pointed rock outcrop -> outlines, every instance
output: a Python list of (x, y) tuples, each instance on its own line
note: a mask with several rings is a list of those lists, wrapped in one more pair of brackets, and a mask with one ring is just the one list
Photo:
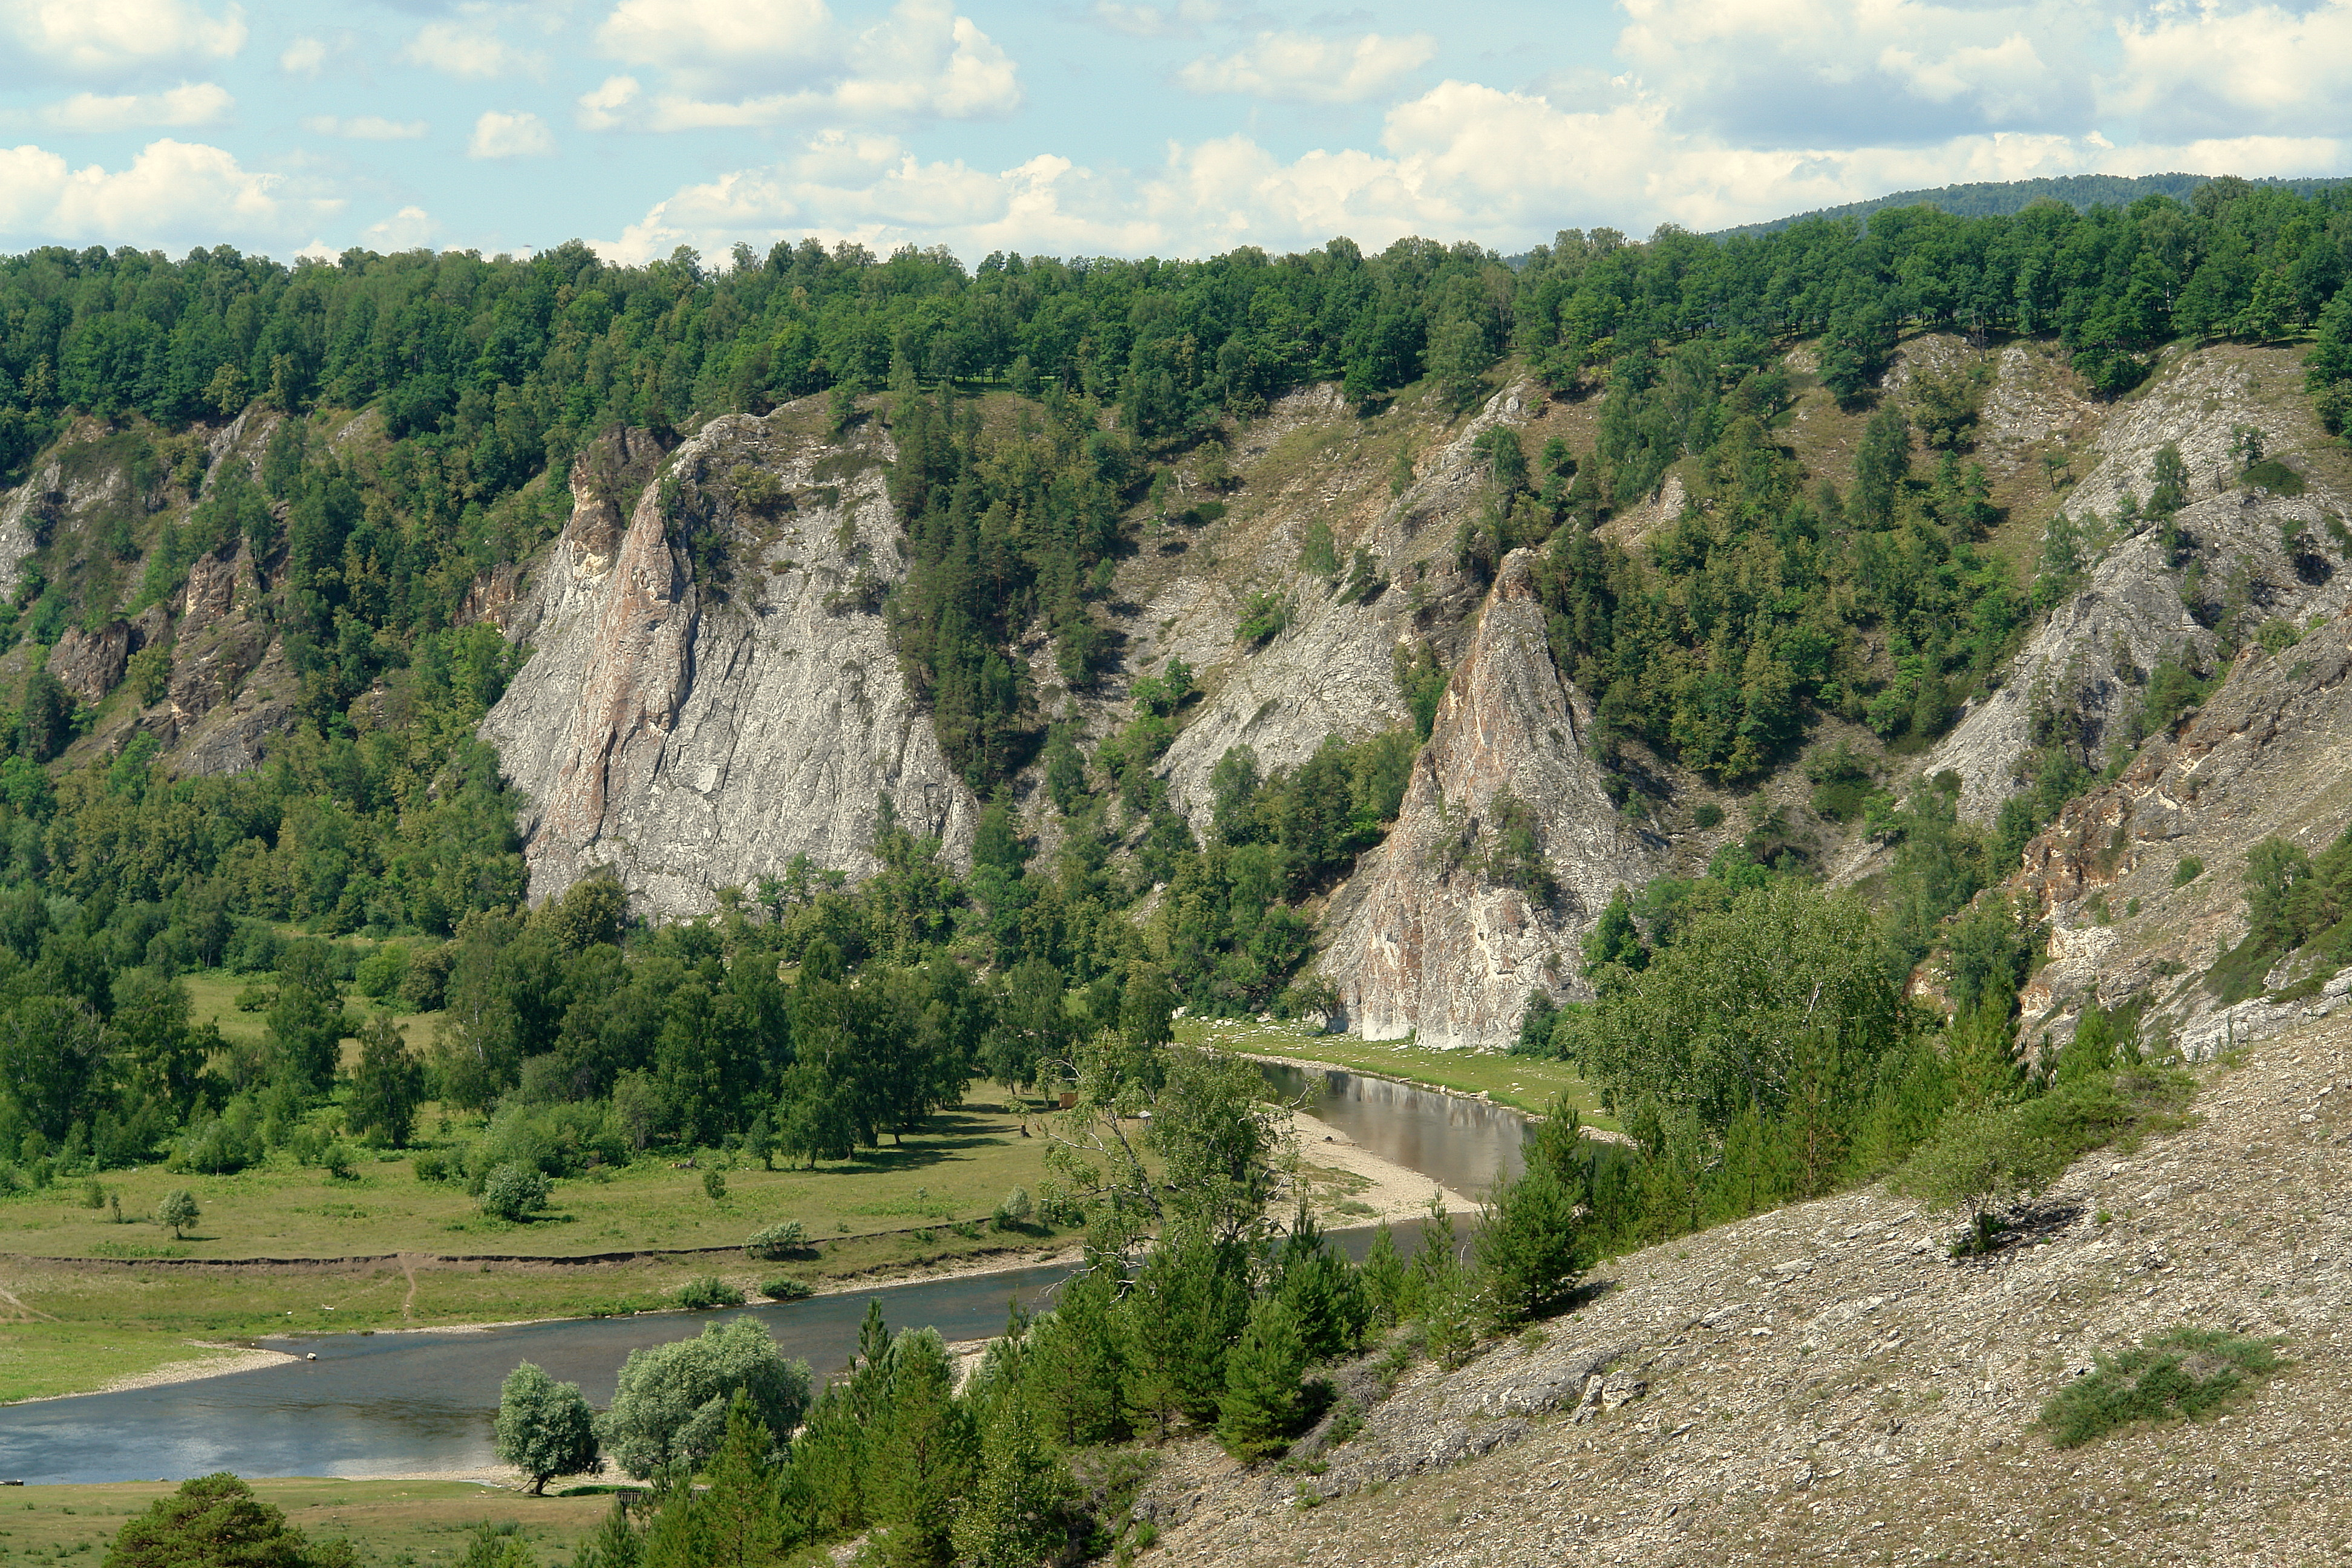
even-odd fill
[[(1430, 740), (1417, 758), (1397, 824), (1333, 900), (1323, 971), (1340, 992), (1343, 1026), (1370, 1038), (1417, 1037), (1444, 1047), (1497, 1043), (1512, 1037), (1530, 991), (1571, 994), (1580, 960), (1575, 946), (1618, 886), (1640, 884), (1663, 868), (1657, 850), (1624, 824), (1602, 788), (1601, 771), (1583, 751), (1589, 715), (1551, 661), (1527, 551), (1505, 559), (1472, 644), (1443, 698)], [(1523, 807), (1553, 887), (1550, 896), (1498, 879), (1493, 853), (1509, 801)]]

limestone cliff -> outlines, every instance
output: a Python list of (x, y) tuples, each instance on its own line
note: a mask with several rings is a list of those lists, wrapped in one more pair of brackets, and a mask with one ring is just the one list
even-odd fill
[[(2275, 834), (2316, 855), (2352, 822), (2352, 624), (2340, 618), (2278, 654), (2242, 653), (2223, 686), (2177, 735), (2153, 740), (2119, 780), (2069, 805), (2053, 826), (2030, 844), (2013, 887), (2029, 894), (2050, 927), (2049, 957), (2023, 994), (2028, 1037), (2069, 1038), (2084, 1005), (2095, 997), (2109, 1007), (2141, 1002), (2150, 1037), (2169, 1033), (2191, 1057), (2210, 1056), (2231, 1041), (2263, 1037), (2310, 1014), (2338, 1010), (2351, 984), (2284, 1004), (2257, 998), (2225, 1008), (2204, 981), (2206, 970), (2246, 934), (2243, 870), (2252, 846)], [(2271, 977), (2280, 986), (2307, 977), (2299, 968)]]
[[(1323, 969), (1342, 995), (1341, 1024), (1369, 1038), (1394, 1038), (1417, 1031), (1421, 1041), (1447, 1047), (1496, 1043), (1511, 1037), (1531, 989), (1565, 994), (1577, 969), (1576, 942), (1617, 887), (1642, 882), (1661, 869), (1657, 846), (1632, 832), (1612, 807), (1582, 743), (1589, 719), (1550, 660), (1527, 552), (1515, 552), (1503, 564), (1467, 653), (1443, 696), (1430, 741), (1416, 761), (1400, 816), (1391, 834), (1332, 901)], [(1509, 795), (1532, 810), (1544, 862), (1559, 889), (1549, 901), (1499, 881), (1482, 865), (1494, 840), (1497, 803)]]
[[(940, 836), (951, 858), (968, 855), (975, 803), (941, 755), (926, 714), (911, 703), (877, 610), (883, 587), (903, 570), (880, 466), (890, 454), (879, 433), (845, 449), (795, 432), (782, 416), (719, 418), (670, 455), (626, 513), (595, 462), (574, 472), (574, 511), (508, 615), (509, 633), (533, 654), (481, 727), (530, 804), (522, 822), (533, 900), (559, 893), (595, 866), (614, 867), (646, 914), (675, 918), (708, 910), (716, 889), (780, 874), (795, 854), (856, 876), (874, 869), (869, 845), (883, 795), (915, 832)], [(698, 582), (673, 520), (690, 514), (721, 543), (728, 581)], [(641, 441), (606, 456), (624, 468), (645, 458)]]
[[(2278, 495), (2242, 484), (2229, 449), (2235, 429), (2268, 425), (2273, 443), (2315, 450), (2326, 442), (2305, 409), (2265, 405), (2255, 396), (2254, 373), (2224, 357), (2186, 358), (2146, 393), (2107, 413), (2083, 458), (2089, 469), (2063, 502), (2073, 518), (2116, 518), (2127, 494), (2146, 501), (2157, 453), (2168, 443), (2179, 450), (2189, 474), (2189, 502), (2178, 515), (2183, 558), (2169, 559), (2153, 527), (2144, 522), (2099, 553), (2077, 593), (2053, 609), (2013, 660), (2000, 687), (1976, 704), (1932, 751), (1923, 772), (1956, 771), (1962, 778), (1961, 813), (1986, 823), (2023, 783), (2020, 769), (2034, 748), (2035, 712), (2068, 714), (2095, 757), (2115, 739), (2117, 720), (2141, 700), (2146, 675), (2168, 656), (2209, 661), (2220, 645), (2212, 626), (2238, 594), (2257, 616), (2302, 623), (2315, 614), (2333, 616), (2351, 603), (2352, 575), (2333, 571), (2321, 553), (2326, 522), (2348, 505), (2315, 475), (2303, 495)], [(2284, 541), (2298, 531), (2313, 543), (2291, 554)], [(2194, 563), (2202, 584), (2185, 592), (2183, 574)], [(2015, 371), (2006, 356), (1999, 394)], [(2201, 616), (2186, 601), (2193, 591)]]

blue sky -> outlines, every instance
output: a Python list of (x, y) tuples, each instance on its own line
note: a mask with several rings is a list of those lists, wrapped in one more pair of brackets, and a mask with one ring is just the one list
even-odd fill
[(1344, 233), (1371, 248), (1410, 233), (1518, 249), (1565, 227), (1714, 227), (1918, 185), (2079, 173), (2352, 174), (2352, 0), (2289, 5), (2090, 0), (1621, 0), (1621, 4), (1303, 5), (1097, 0), (375, 0), (333, 6), (201, 0), (0, 0), (0, 249), (54, 243), (164, 248), (221, 242), (278, 256), (426, 247), (522, 251), (578, 237), (623, 259), (801, 237), (1056, 254), (1204, 255), (1243, 244), (1288, 250)]

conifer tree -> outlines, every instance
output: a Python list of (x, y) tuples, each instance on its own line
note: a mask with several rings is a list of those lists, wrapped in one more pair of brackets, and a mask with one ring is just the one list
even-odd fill
[(1498, 1179), (1484, 1209), (1475, 1245), (1491, 1325), (1506, 1331), (1555, 1310), (1569, 1297), (1588, 1264), (1591, 1257), (1581, 1214), (1582, 1184), (1559, 1169), (1557, 1161), (1537, 1155), (1517, 1179)]
[(982, 1435), (979, 1470), (969, 1505), (954, 1522), (953, 1542), (958, 1555), (977, 1568), (1032, 1568), (1055, 1555), (1070, 1538), (1066, 1512), (1075, 1489), (1066, 1465), (1050, 1450), (1027, 1404), (1016, 1396), (997, 1401)]
[(631, 1521), (625, 1495), (617, 1495), (596, 1531), (577, 1543), (571, 1568), (642, 1568), (644, 1554), (643, 1532)]
[(1121, 1336), (1116, 1331), (1109, 1261), (1097, 1256), (1087, 1269), (1065, 1284), (1054, 1312), (1040, 1319), (1034, 1329), (1026, 1380), (1042, 1418), (1057, 1443), (1081, 1448), (1125, 1436)]
[(879, 1560), (892, 1568), (942, 1568), (952, 1557), (951, 1530), (958, 1505), (971, 1485), (975, 1445), (968, 1410), (955, 1399), (953, 1364), (936, 1329), (902, 1331), (892, 1345), (887, 1405), (874, 1442), (873, 1513), (883, 1532), (877, 1541)]
[(1236, 1458), (1247, 1464), (1283, 1452), (1306, 1410), (1303, 1377), (1309, 1360), (1294, 1311), (1278, 1298), (1261, 1298), (1253, 1307), (1248, 1322), (1226, 1360), (1227, 1382), (1218, 1429), (1220, 1443)]
[(1384, 1326), (1396, 1322), (1405, 1281), (1405, 1264), (1396, 1247), (1391, 1229), (1384, 1225), (1377, 1229), (1358, 1276), (1373, 1323)]

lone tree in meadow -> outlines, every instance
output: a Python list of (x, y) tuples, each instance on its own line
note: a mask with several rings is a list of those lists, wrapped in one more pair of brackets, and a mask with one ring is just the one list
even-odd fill
[(200, 1217), (200, 1209), (191, 1192), (185, 1189), (176, 1189), (166, 1195), (157, 1209), (155, 1216), (157, 1223), (171, 1227), (176, 1240), (186, 1228), (194, 1225)]
[(549, 1478), (592, 1472), (602, 1468), (593, 1411), (576, 1384), (554, 1382), (541, 1367), (525, 1361), (504, 1381), (496, 1425), (497, 1451), (500, 1459), (530, 1477), (532, 1495), (541, 1495)]

